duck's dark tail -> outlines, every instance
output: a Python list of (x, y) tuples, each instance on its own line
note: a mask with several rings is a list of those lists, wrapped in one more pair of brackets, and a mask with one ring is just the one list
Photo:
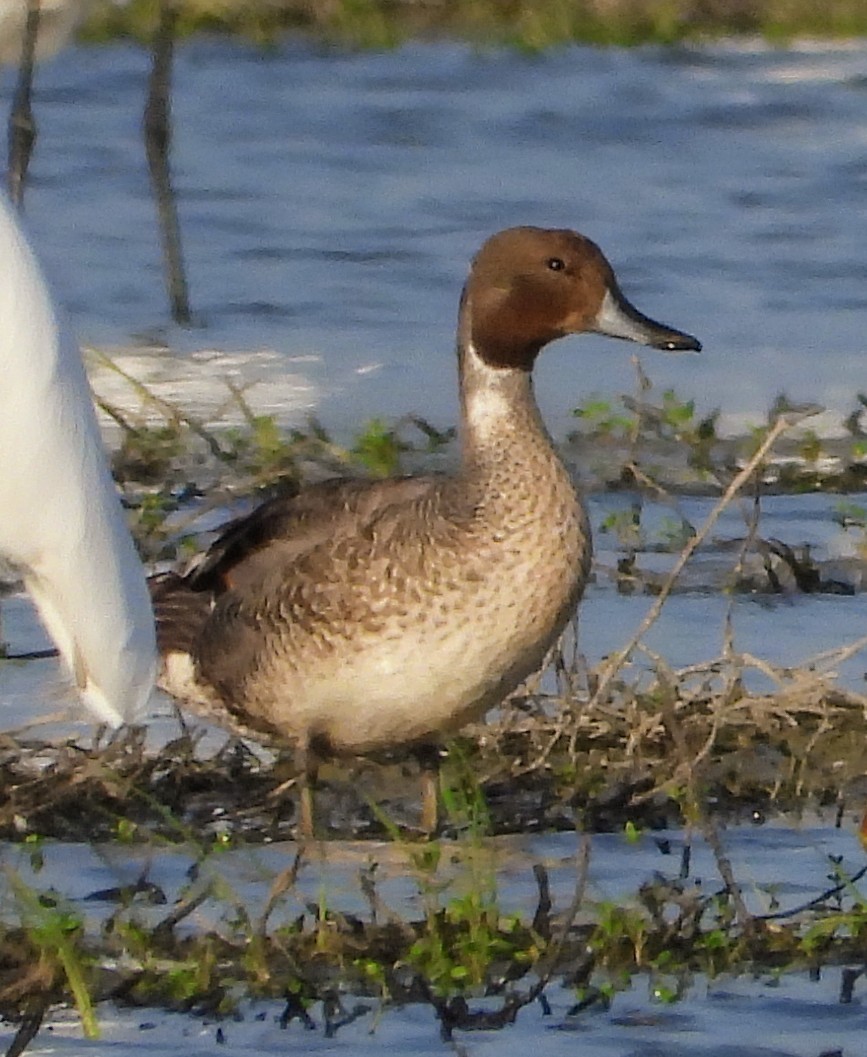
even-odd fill
[(167, 572), (151, 577), (148, 581), (155, 618), (157, 646), (161, 656), (174, 651), (192, 654), (199, 634), (214, 604), (212, 591), (195, 589), (188, 578), (173, 572)]

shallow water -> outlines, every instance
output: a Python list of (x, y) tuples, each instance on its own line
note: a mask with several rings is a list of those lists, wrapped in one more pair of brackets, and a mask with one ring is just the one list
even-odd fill
[[(742, 980), (697, 981), (696, 991), (671, 1010), (652, 1001), (648, 987), (640, 986), (618, 998), (612, 1011), (574, 1018), (567, 1015), (576, 1000), (567, 990), (552, 986), (548, 997), (552, 1010), (546, 1015), (538, 1005), (522, 1011), (515, 1025), (498, 1032), (456, 1033), (453, 1045), (439, 1041), (435, 1014), (428, 1008), (411, 1006), (387, 1012), (376, 1020), (372, 1011), (328, 1039), (320, 1026), (307, 1031), (296, 1021), (285, 1030), (278, 1027), (279, 1006), (263, 1006), (250, 1011), (243, 1022), (218, 1025), (183, 1016), (108, 1010), (101, 1020), (103, 1043), (82, 1042), (79, 1028), (69, 1016), (58, 1015), (28, 1049), (28, 1054), (79, 1057), (92, 1053), (111, 1052), (152, 1057), (173, 1057), (181, 1048), (192, 1057), (218, 1052), (225, 1055), (322, 1053), (439, 1055), (458, 1052), (483, 1057), (516, 1057), (530, 1050), (536, 1054), (590, 1057), (819, 1057), (824, 1053), (858, 1057), (862, 1049), (867, 1017), (861, 1004), (841, 1005), (836, 1001), (840, 972), (828, 971), (818, 983), (803, 977), (786, 977), (771, 983)], [(371, 1001), (345, 996), (346, 1009)], [(321, 1011), (314, 1006), (313, 1017), (321, 1026)]]
[[(297, 1020), (282, 1030), (277, 1023), (282, 1007), (274, 1002), (245, 1007), (242, 1019), (221, 1022), (144, 1010), (132, 1011), (100, 1006), (101, 1044), (85, 1043), (74, 1017), (60, 1012), (51, 1015), (28, 1053), (79, 1056), (86, 1053), (119, 1051), (154, 1055), (178, 1053), (180, 1038), (186, 1051), (212, 1053), (220, 1030), (219, 1052), (244, 1054), (289, 1052), (414, 1053), (520, 1054), (528, 1045), (545, 1054), (580, 1052), (595, 1057), (813, 1057), (838, 1050), (848, 1057), (859, 1054), (867, 1019), (858, 985), (853, 1003), (840, 1004), (840, 970), (829, 968), (816, 980), (804, 973), (694, 979), (675, 1006), (661, 1000), (659, 988), (674, 986), (670, 977), (637, 977), (630, 988), (617, 994), (610, 1009), (571, 1013), (576, 993), (554, 981), (546, 991), (550, 1012), (535, 1004), (522, 1010), (515, 1025), (499, 1031), (455, 1032), (455, 1047), (441, 1042), (434, 1012), (421, 1004), (378, 1010), (374, 997), (340, 996), (347, 1012), (362, 1003), (368, 1011), (328, 1039), (319, 1003), (310, 1009), (316, 1027), (306, 1031)], [(817, 820), (799, 826), (791, 823), (732, 828), (723, 834), (724, 844), (752, 911), (798, 906), (827, 889), (834, 868), (852, 874), (863, 858), (850, 831), (833, 829)], [(30, 875), (26, 855), (5, 848), (1, 862), (44, 889), (52, 885), (69, 897), (74, 908), (92, 919), (114, 908), (87, 898), (91, 893), (146, 876), (173, 900), (195, 858), (180, 850), (155, 856), (152, 850), (46, 846), (42, 872)], [(298, 890), (276, 913), (290, 918), (305, 911), (306, 899), (346, 913), (369, 913), (357, 890), (357, 870), (372, 861), (378, 862), (378, 892), (386, 904), (404, 917), (418, 917), (422, 910), (416, 884), (407, 874), (406, 851), (391, 845), (334, 843), (315, 850), (300, 873)], [(550, 872), (555, 911), (569, 905), (575, 884), (577, 840), (572, 834), (498, 839), (487, 845), (490, 867), (496, 871), (502, 908), (528, 911), (536, 900), (531, 865), (542, 861)], [(663, 831), (631, 843), (615, 835), (593, 837), (585, 907), (602, 901), (625, 901), (643, 880), (678, 876), (683, 834)], [(270, 881), (294, 856), (294, 846), (277, 845), (255, 851), (227, 852), (205, 862), (254, 917), (267, 895)], [(691, 877), (711, 890), (720, 883), (712, 856), (701, 840), (693, 841)], [(471, 1008), (498, 1009), (500, 998), (470, 1000)], [(163, 918), (166, 907), (138, 910), (141, 920)], [(199, 926), (210, 921), (207, 902), (196, 912)]]
[[(147, 338), (166, 341), (199, 386), (182, 383), (173, 357), (149, 357), (152, 370), (168, 372), (185, 403), (220, 385), (221, 358), (196, 363), (191, 352), (241, 353), (221, 367), (271, 384), (290, 365), (275, 401), (263, 385), (254, 399), (292, 419), (316, 408), (339, 431), (377, 414), (421, 413), (443, 426), (456, 420), (456, 397), (451, 352), (458, 295), (469, 257), (492, 230), (517, 223), (575, 226), (603, 244), (626, 288), (639, 307), (698, 335), (706, 345), (702, 357), (647, 356), (646, 366), (657, 381), (723, 410), (735, 424), (759, 420), (778, 391), (847, 411), (861, 382), (867, 218), (863, 210), (867, 41), (775, 49), (757, 43), (625, 50), (560, 49), (535, 57), (452, 44), (413, 44), (385, 54), (352, 53), (291, 41), (266, 54), (235, 40), (205, 40), (180, 45), (174, 89), (176, 176), (193, 303), (201, 326), (187, 333), (166, 325), (158, 246), (139, 129), (147, 56), (133, 45), (71, 48), (40, 70), (37, 102), (40, 131), (28, 211), (36, 239), (84, 341), (123, 346)], [(566, 430), (568, 412), (589, 393), (633, 390), (627, 346), (588, 337), (546, 354), (537, 382), (556, 435)]]
[[(313, 409), (340, 435), (370, 416), (415, 411), (444, 427), (457, 418), (451, 346), (458, 294), (469, 256), (492, 229), (517, 223), (570, 225), (598, 239), (616, 265), (626, 291), (642, 309), (697, 334), (706, 345), (702, 357), (643, 356), (651, 376), (707, 409), (721, 405), (732, 428), (759, 420), (779, 390), (847, 413), (862, 382), (864, 283), (867, 42), (771, 49), (759, 44), (623, 51), (568, 48), (535, 58), (450, 44), (414, 45), (383, 55), (343, 53), (294, 42), (265, 55), (239, 42), (202, 40), (180, 46), (175, 88), (176, 170), (196, 327), (188, 332), (166, 325), (158, 248), (139, 132), (146, 58), (137, 47), (71, 48), (40, 71), (37, 105), (41, 133), (27, 208), (34, 237), (83, 341), (125, 349), (121, 362), (164, 394), (214, 418), (225, 396), (223, 376), (260, 383), (248, 394), (251, 404), (295, 423)], [(700, 981), (673, 1011), (653, 1000), (651, 982), (640, 980), (606, 1012), (571, 1019), (572, 993), (550, 987), (551, 1016), (533, 1006), (504, 1032), (459, 1036), (466, 1053), (577, 1052), (593, 1057), (816, 1057), (821, 1052), (861, 1053), (866, 1023), (862, 1004), (838, 1005), (839, 972), (827, 970), (817, 983), (795, 974), (776, 981)], [(852, 596), (723, 596), (715, 570), (733, 558), (719, 543), (700, 556), (688, 590), (673, 596), (646, 641), (676, 666), (718, 656), (730, 606), (738, 645), (785, 665), (854, 639), (867, 627), (867, 596), (859, 579)], [(419, 1006), (367, 1015), (331, 1039), (299, 1027), (280, 1030), (270, 1005), (223, 1029), (188, 1018), (102, 1010), (104, 1042), (83, 1043), (74, 1017), (58, 1013), (28, 1050), (34, 1054), (141, 1053), (402, 1052), (445, 1053), (432, 1012)], [(767, 906), (770, 890), (786, 905), (803, 901), (825, 887), (832, 853), (855, 871), (863, 858), (848, 827), (778, 825), (728, 831), (725, 842), (755, 910)], [(589, 337), (546, 354), (537, 377), (540, 400), (556, 436), (566, 434), (570, 410), (590, 393), (631, 392), (634, 382), (628, 347)], [(653, 600), (619, 593), (610, 572), (620, 555), (610, 538), (597, 531), (597, 574), (582, 609), (580, 647), (592, 662), (622, 646)], [(531, 863), (545, 860), (561, 907), (574, 885), (575, 838), (559, 835), (496, 844), (502, 903), (529, 912), (535, 897)], [(824, 562), (849, 557), (861, 541), (834, 526), (829, 497), (782, 497), (766, 502), (762, 534), (813, 547)], [(38, 884), (56, 883), (79, 906), (88, 893), (139, 873), (138, 853), (51, 846)], [(675, 870), (650, 836), (635, 845), (603, 835), (593, 840), (592, 898), (618, 899), (657, 870)], [(3, 728), (18, 726), (71, 702), (50, 660), (0, 666)], [(335, 846), (301, 878), (313, 898), (323, 886), (349, 909), (358, 901), (354, 872), (372, 848)], [(252, 904), (290, 852), (282, 846), (224, 860)], [(16, 652), (46, 644), (28, 604), (18, 596), (3, 605), (4, 632)], [(174, 896), (190, 863), (183, 850), (154, 857), (150, 873)], [(382, 892), (403, 913), (417, 909), (416, 890), (396, 861)], [(119, 379), (96, 367), (96, 389), (121, 406), (133, 398)], [(849, 686), (862, 685), (865, 659), (856, 655), (840, 672)], [(717, 529), (724, 540), (745, 534), (734, 508)], [(707, 851), (698, 851), (692, 869), (718, 883)], [(686, 500), (683, 511), (696, 523), (708, 512), (707, 500)], [(620, 499), (593, 500), (597, 527)], [(643, 567), (666, 569), (671, 555), (646, 553)], [(0, 860), (24, 868), (18, 849), (3, 848)], [(154, 723), (158, 738), (170, 736), (170, 718)]]
[[(188, 884), (195, 863), (197, 883), (218, 877), (223, 889), (216, 899), (205, 902), (192, 919), (193, 926), (213, 925), (228, 903), (238, 898), (253, 920), (261, 913), (276, 875), (293, 861), (298, 846), (292, 843), (245, 845), (203, 858), (199, 848), (174, 847), (157, 852), (148, 845), (43, 843), (38, 870), (31, 867), (31, 847), (0, 844), (0, 861), (33, 887), (60, 891), (82, 915), (96, 918), (115, 909), (116, 900), (94, 898), (94, 894), (146, 879), (165, 893), (166, 902), (149, 908), (142, 902), (135, 907), (144, 920), (159, 921)], [(834, 808), (824, 817), (810, 816), (801, 822), (782, 818), (763, 824), (735, 825), (723, 830), (722, 841), (749, 911), (757, 915), (800, 907), (830, 887), (835, 865), (841, 876), (853, 876), (865, 860), (855, 832), (856, 815), (849, 812), (840, 828), (834, 828)], [(376, 863), (376, 890), (384, 905), (408, 921), (424, 917), (424, 879), (411, 864), (418, 845), (364, 840), (316, 842), (306, 847), (296, 886), (278, 900), (269, 924), (292, 921), (312, 904), (368, 919), (371, 911), (358, 883), (359, 870)], [(436, 877), (446, 901), (489, 870), (496, 878), (498, 903), (504, 915), (534, 910), (538, 893), (531, 866), (541, 862), (548, 872), (555, 909), (566, 911), (575, 890), (581, 838), (573, 832), (490, 837), (471, 853), (469, 841), (455, 843), (454, 857), (443, 855)], [(722, 885), (712, 851), (701, 836), (677, 830), (647, 831), (634, 841), (619, 833), (592, 835), (584, 912), (578, 912), (577, 923), (592, 919), (591, 909), (604, 902), (629, 903), (642, 882), (679, 879), (685, 842), (690, 846), (689, 880), (712, 892)]]

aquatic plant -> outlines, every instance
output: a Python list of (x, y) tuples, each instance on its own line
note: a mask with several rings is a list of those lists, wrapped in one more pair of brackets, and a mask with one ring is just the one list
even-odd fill
[[(388, 48), (412, 36), (450, 36), (532, 52), (573, 42), (603, 45), (671, 44), (679, 41), (727, 35), (761, 35), (780, 42), (799, 36), (853, 37), (867, 33), (867, 14), (860, 0), (828, 0), (820, 5), (811, 0), (766, 0), (760, 4), (733, 0), (611, 0), (603, 5), (593, 0), (439, 0), (435, 3), (413, 0), (330, 0), (326, 3), (311, 3), (307, 0), (180, 0), (177, 24), (180, 35), (203, 31), (239, 33), (267, 46), (283, 31), (302, 31), (355, 47)], [(119, 36), (150, 37), (156, 18), (155, 0), (133, 0), (122, 6), (99, 0), (84, 30), (89, 38), (99, 40)]]

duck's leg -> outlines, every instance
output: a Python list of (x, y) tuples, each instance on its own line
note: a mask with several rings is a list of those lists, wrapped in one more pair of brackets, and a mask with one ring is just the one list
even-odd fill
[(299, 773), (299, 828), (300, 836), (305, 839), (313, 839), (315, 835), (315, 816), (314, 791), (318, 770), (318, 755), (308, 739), (305, 738), (299, 741), (295, 754), (296, 767)]
[(171, 143), (171, 78), (175, 29), (177, 14), (174, 0), (161, 0), (159, 7), (159, 23), (153, 40), (152, 65), (144, 114), (145, 145), (151, 181), (156, 202), (163, 247), (167, 285), (172, 317), (175, 322), (184, 325), (191, 321), (189, 297), (182, 256), (180, 230), (174, 193), (171, 181), (169, 158)]
[(420, 770), (421, 810), (421, 829), (426, 835), (431, 836), (436, 833), (439, 823), (439, 789), (440, 767), (440, 750), (437, 744), (425, 743), (415, 748), (413, 752), (418, 762)]
[(40, 0), (27, 0), (27, 13), (17, 80), (10, 116), (8, 130), (8, 185), (10, 197), (16, 207), (21, 207), (28, 169), (36, 134), (36, 128), (31, 105), (31, 97), (35, 60), (35, 54), (40, 18)]

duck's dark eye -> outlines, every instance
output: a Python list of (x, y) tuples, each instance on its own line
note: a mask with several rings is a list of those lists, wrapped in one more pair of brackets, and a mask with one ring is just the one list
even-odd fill
[(560, 257), (553, 257), (547, 260), (547, 267), (553, 271), (560, 271), (565, 269), (565, 263)]

